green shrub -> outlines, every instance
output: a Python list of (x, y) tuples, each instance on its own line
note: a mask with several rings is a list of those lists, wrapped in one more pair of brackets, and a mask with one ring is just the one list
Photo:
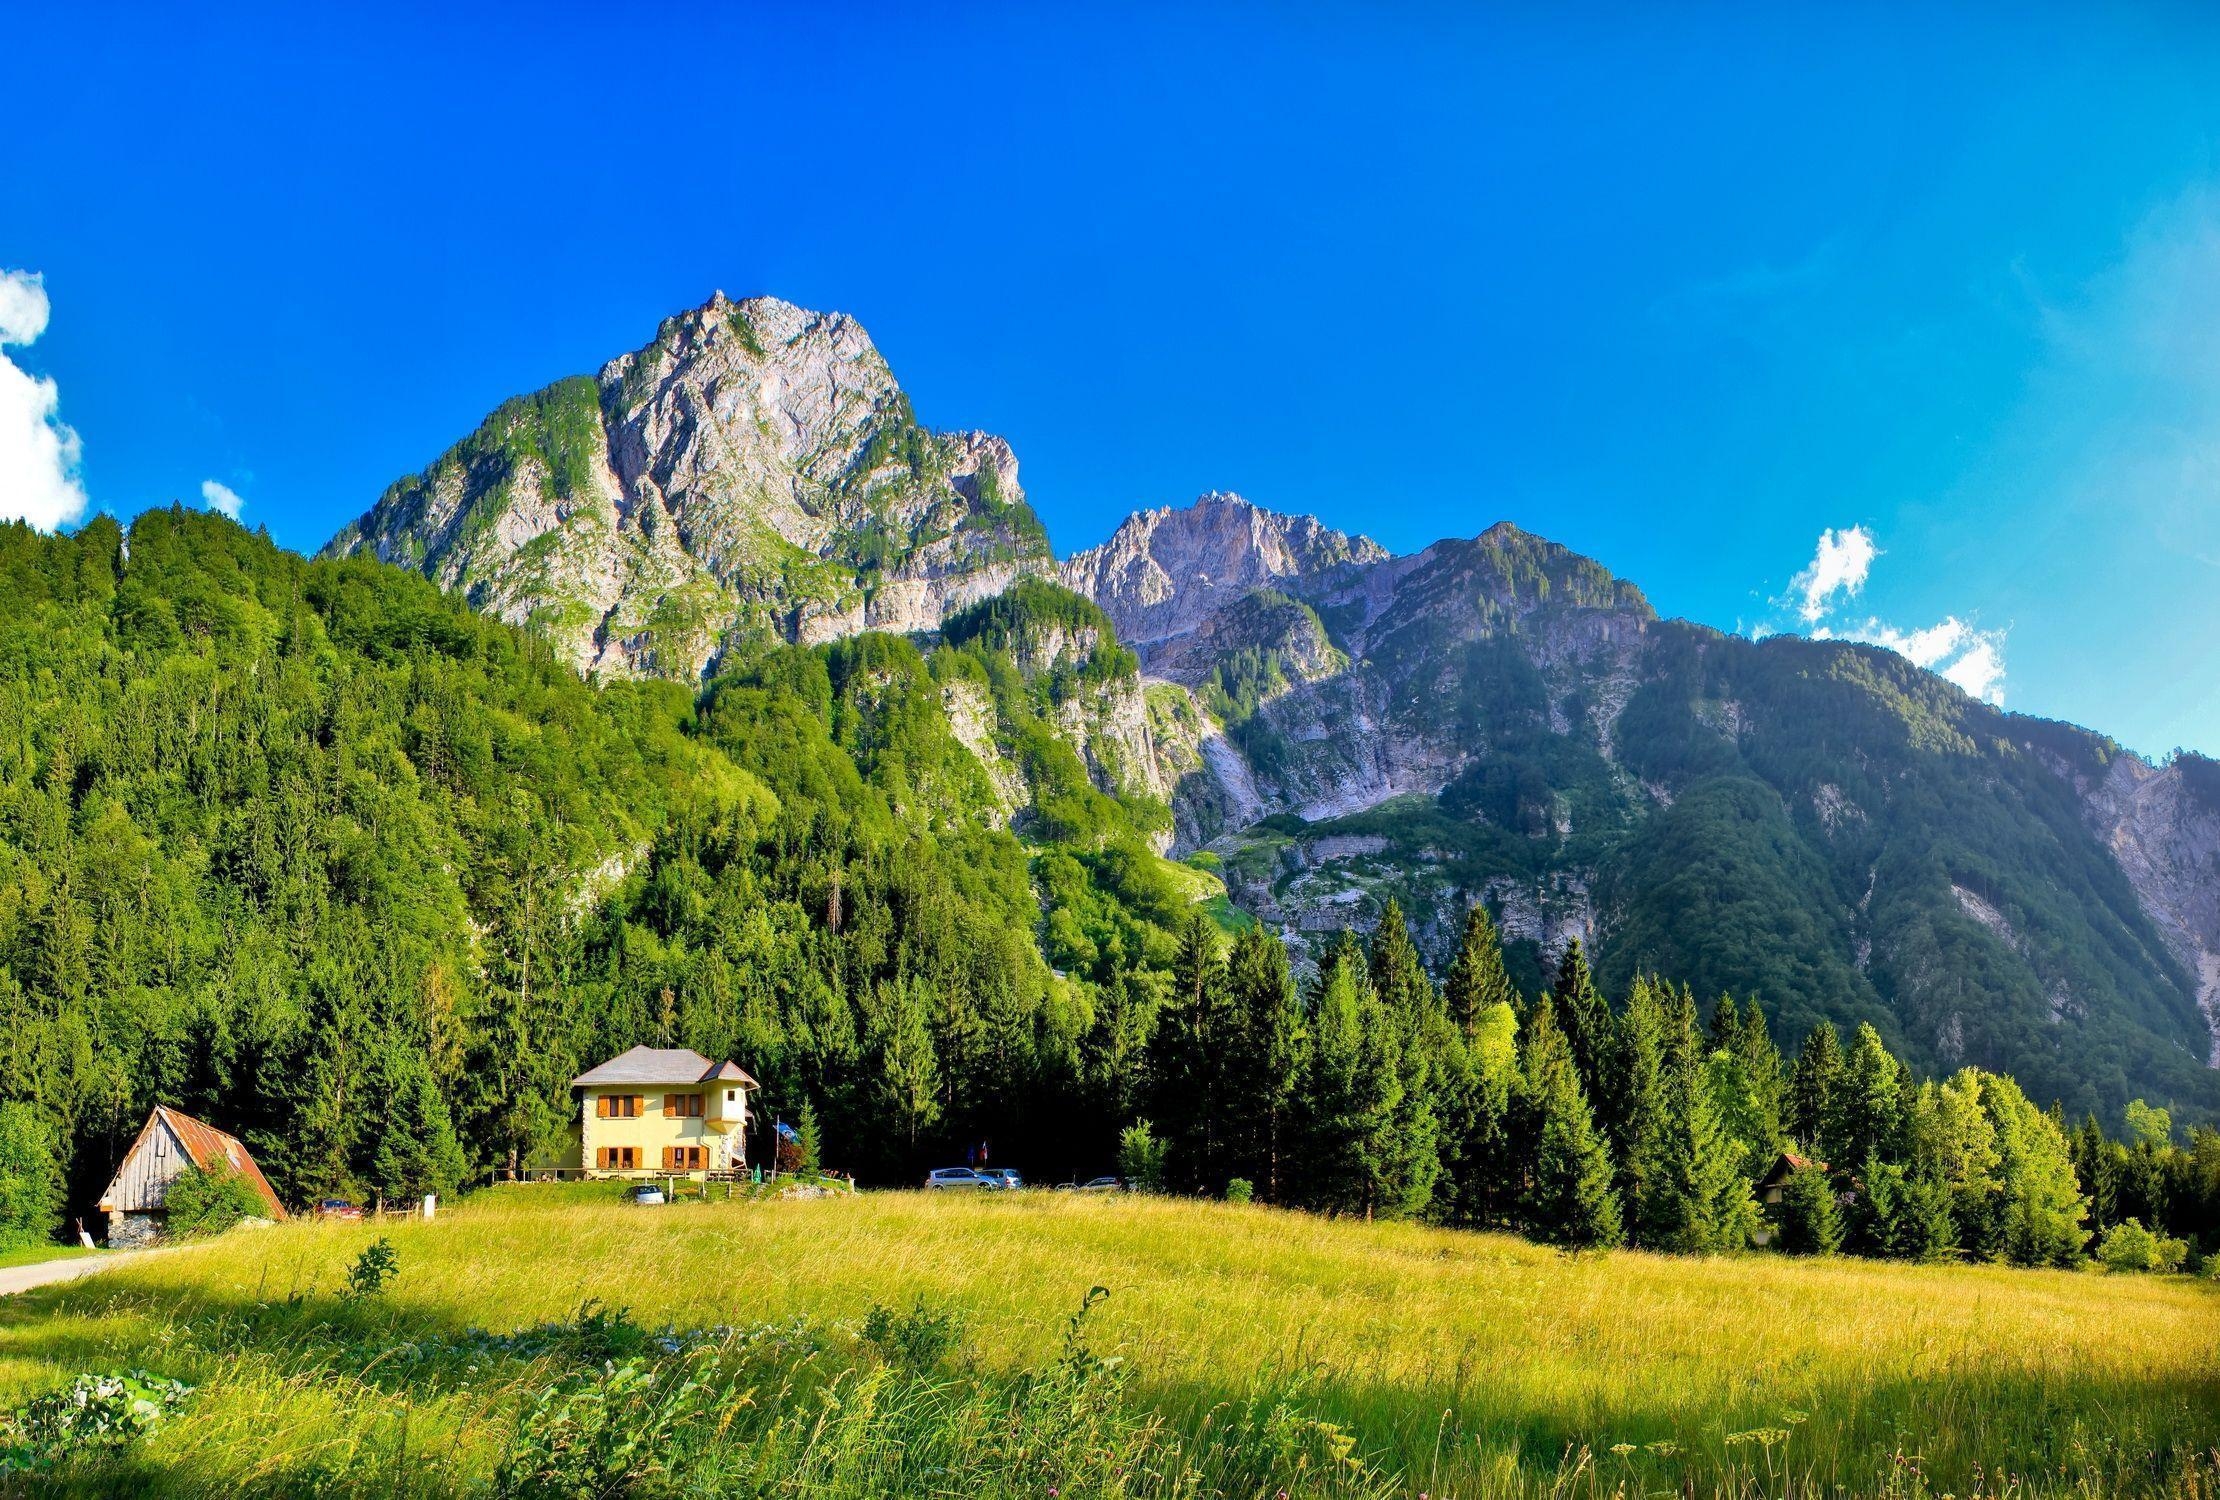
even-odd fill
[(189, 1237), (220, 1234), (246, 1219), (268, 1217), (268, 1205), (242, 1174), (226, 1166), (210, 1172), (193, 1165), (172, 1181), (164, 1198), (167, 1232), (174, 1237)]
[(2096, 1257), (2108, 1270), (2116, 1272), (2173, 1272), (2181, 1269), (2187, 1257), (2187, 1245), (2183, 1240), (2161, 1237), (2144, 1228), (2138, 1219), (2130, 1217), (2108, 1230), (2097, 1245)]
[(1254, 1185), (1248, 1179), (1236, 1177), (1228, 1181), (1224, 1197), (1228, 1203), (1244, 1204), (1252, 1202), (1254, 1197)]
[(1163, 1191), (1169, 1147), (1167, 1143), (1157, 1139), (1149, 1122), (1141, 1119), (1121, 1133), (1118, 1157), (1120, 1173), (1132, 1191), (1154, 1193)]
[(352, 1265), (348, 1274), (348, 1297), (355, 1299), (373, 1298), (382, 1294), (387, 1284), (398, 1272), (399, 1258), (389, 1239), (381, 1237), (363, 1250)]
[(865, 1318), (859, 1334), (890, 1365), (913, 1373), (935, 1370), (963, 1344), (963, 1324), (960, 1314), (953, 1311), (934, 1311), (921, 1295), (909, 1313), (899, 1315), (883, 1304), (874, 1304)]
[(1824, 1169), (1812, 1164), (1793, 1170), (1783, 1186), (1781, 1200), (1774, 1210), (1780, 1248), (1791, 1254), (1832, 1254), (1840, 1249), (1844, 1229), (1833, 1185)]
[(192, 1394), (192, 1387), (135, 1370), (122, 1374), (80, 1374), (66, 1387), (37, 1398), (11, 1414), (0, 1416), (0, 1475), (48, 1469), (68, 1459), (96, 1450), (121, 1447), (156, 1427)]

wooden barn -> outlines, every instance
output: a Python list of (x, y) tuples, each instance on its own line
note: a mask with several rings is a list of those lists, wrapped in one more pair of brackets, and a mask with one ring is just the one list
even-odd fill
[(108, 1216), (108, 1243), (111, 1249), (142, 1245), (159, 1238), (163, 1228), (165, 1199), (172, 1182), (190, 1165), (208, 1172), (236, 1172), (265, 1202), (270, 1220), (287, 1218), (282, 1204), (245, 1146), (231, 1135), (173, 1109), (157, 1105), (124, 1158), (97, 1207)]

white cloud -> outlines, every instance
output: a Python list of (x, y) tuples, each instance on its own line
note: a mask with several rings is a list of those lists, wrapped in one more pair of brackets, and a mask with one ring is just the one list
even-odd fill
[(1798, 597), (1798, 612), (1807, 624), (1817, 624), (1829, 611), (1837, 594), (1852, 598), (1861, 591), (1873, 562), (1880, 553), (1870, 533), (1862, 526), (1852, 526), (1841, 530), (1827, 529), (1820, 535), (1812, 562), (1791, 581), (1791, 588)]
[[(1837, 595), (1846, 600), (1860, 593), (1880, 550), (1862, 525), (1822, 532), (1811, 564), (1794, 578), (1790, 600), (1814, 638), (1856, 641), (1890, 649), (1920, 668), (1936, 673), (1974, 698), (2002, 707), (2005, 700), (2004, 630), (1984, 630), (1954, 614), (1931, 626), (1906, 630), (1869, 616), (1862, 621), (1835, 619)], [(1776, 632), (1763, 624), (1749, 633), (1754, 640)]]
[(202, 482), (201, 493), (207, 507), (235, 521), (239, 520), (245, 503), (240, 495), (227, 486), (211, 478)]
[(1853, 640), (1894, 650), (1918, 667), (1935, 672), (1971, 696), (2001, 707), (2005, 700), (2004, 630), (1983, 630), (1953, 615), (1934, 625), (1906, 632), (1873, 618), (1853, 625), (1820, 626), (1812, 632), (1816, 638)]
[[(52, 531), (80, 517), (88, 503), (78, 475), (82, 444), (76, 432), (58, 418), (58, 388), (52, 379), (36, 378), (0, 354), (0, 520), (25, 520), (35, 528)], [(0, 346), (27, 346), (46, 330), (51, 310), (40, 273), (0, 270)]]

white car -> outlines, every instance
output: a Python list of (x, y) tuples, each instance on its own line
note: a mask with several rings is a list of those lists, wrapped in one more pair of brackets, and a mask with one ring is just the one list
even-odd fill
[(997, 1176), (982, 1173), (971, 1168), (947, 1168), (930, 1171), (923, 1185), (928, 1190), (949, 1190), (962, 1189), (1000, 1191), (1008, 1186)]
[(666, 1195), (660, 1186), (650, 1184), (637, 1186), (628, 1191), (628, 1200), (637, 1205), (663, 1205), (666, 1201)]

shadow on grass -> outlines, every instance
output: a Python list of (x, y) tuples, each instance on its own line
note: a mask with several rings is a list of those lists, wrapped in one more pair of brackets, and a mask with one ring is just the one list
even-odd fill
[[(1453, 1376), (1414, 1386), (1321, 1371), (1227, 1371), (1211, 1379), (1153, 1380), (1141, 1369), (1132, 1396), (1188, 1434), (1206, 1436), (1257, 1398), (1342, 1427), (1362, 1454), (1433, 1495), (1798, 1494), (2166, 1496), (2214, 1500), (2220, 1489), (2220, 1368), (2191, 1379), (2080, 1379), (2067, 1372), (1960, 1371), (1932, 1380), (1815, 1380), (1791, 1410), (1757, 1387), (1712, 1411), (1660, 1393), (1652, 1406), (1602, 1415)], [(445, 1396), (462, 1396), (484, 1436), (504, 1432), (514, 1410), (558, 1369), (599, 1363), (585, 1347), (515, 1356), (455, 1318), (388, 1298), (349, 1299), (324, 1292), (265, 1297), (134, 1282), (123, 1274), (97, 1282), (58, 1285), (0, 1304), (0, 1355), (45, 1365), (57, 1386), (80, 1371), (138, 1368), (192, 1382), (212, 1407), (241, 1382), (260, 1382), (233, 1410), (185, 1414), (176, 1426), (225, 1424), (203, 1442), (173, 1429), (132, 1450), (42, 1477), (37, 1489), (0, 1483), (0, 1495), (462, 1494), (483, 1492), (484, 1465), (408, 1459), (407, 1413), (421, 1414), (420, 1447), (456, 1442), (424, 1408)], [(335, 1407), (321, 1432), (332, 1440), (273, 1452), (287, 1438), (232, 1429), (293, 1399)], [(1776, 1392), (1795, 1383), (1777, 1375), (1764, 1383)]]

